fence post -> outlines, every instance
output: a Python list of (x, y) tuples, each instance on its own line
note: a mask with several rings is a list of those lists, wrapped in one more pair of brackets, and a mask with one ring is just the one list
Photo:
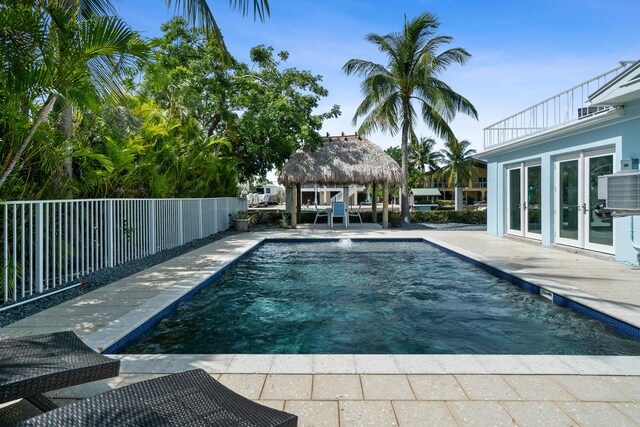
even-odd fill
[(113, 200), (108, 200), (107, 205), (107, 222), (106, 226), (107, 228), (107, 239), (106, 244), (107, 248), (107, 267), (114, 267), (114, 217)]
[(43, 265), (44, 261), (43, 252), (43, 206), (42, 202), (36, 202), (36, 228), (35, 251), (35, 273), (36, 293), (43, 293)]
[(218, 208), (218, 198), (214, 198), (213, 201), (213, 234), (218, 233), (218, 213), (219, 215)]
[(230, 213), (230, 208), (229, 204), (230, 200), (227, 196), (225, 199), (225, 222), (226, 226), (225, 229), (229, 229), (230, 227), (230, 223), (229, 216), (231, 212)]
[(179, 201), (178, 199), (178, 208), (179, 206), (178, 215), (178, 244), (183, 246), (184, 242), (184, 233), (183, 212), (183, 202), (181, 198)]
[(149, 253), (154, 255), (157, 251), (157, 237), (156, 200), (150, 200), (149, 203)]
[[(5, 304), (8, 300), (9, 282), (9, 249), (8, 242), (9, 238), (8, 217), (9, 213), (8, 204), (4, 204), (4, 257), (3, 261), (4, 279), (4, 297), (3, 301)], [(12, 238), (15, 239), (15, 236)]]
[(201, 240), (204, 236), (203, 235), (203, 218), (202, 203), (202, 199), (198, 199), (198, 206), (199, 226), (199, 237)]

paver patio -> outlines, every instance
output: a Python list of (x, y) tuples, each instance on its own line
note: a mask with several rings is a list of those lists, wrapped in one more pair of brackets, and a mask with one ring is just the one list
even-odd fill
[[(200, 367), (238, 393), (269, 406), (296, 413), (303, 425), (408, 425), (640, 425), (640, 357), (441, 355), (115, 355), (122, 360), (122, 374), (117, 378), (63, 390), (50, 394), (64, 402), (167, 373)], [(283, 232), (249, 233), (232, 236), (0, 329), (0, 338), (72, 329), (95, 349), (102, 349), (266, 237), (421, 237), (560, 293), (640, 326), (640, 272), (637, 268), (587, 256), (490, 236), (483, 232), (456, 231), (383, 230), (364, 227), (359, 229), (303, 229)]]

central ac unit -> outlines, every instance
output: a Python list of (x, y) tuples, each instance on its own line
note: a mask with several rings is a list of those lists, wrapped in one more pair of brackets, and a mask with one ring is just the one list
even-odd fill
[(629, 170), (598, 177), (598, 199), (605, 200), (605, 209), (614, 216), (619, 216), (640, 215), (640, 170)]

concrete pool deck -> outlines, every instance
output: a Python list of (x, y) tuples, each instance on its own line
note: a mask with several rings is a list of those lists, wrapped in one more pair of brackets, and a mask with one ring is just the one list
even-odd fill
[[(79, 398), (150, 377), (200, 367), (233, 389), (250, 398), (298, 414), (302, 425), (531, 425), (640, 425), (640, 357), (588, 356), (434, 355), (115, 355), (123, 361), (119, 378), (54, 393), (60, 399)], [(386, 230), (362, 227), (345, 230), (338, 227), (334, 230), (318, 228), (234, 235), (29, 317), (0, 329), (0, 337), (27, 335), (73, 329), (86, 343), (97, 349), (105, 349), (217, 271), (266, 238), (326, 238), (330, 237), (403, 238), (423, 238), (475, 260), (492, 266), (636, 326), (640, 326), (640, 269), (607, 260), (490, 236), (484, 232), (464, 231)]]

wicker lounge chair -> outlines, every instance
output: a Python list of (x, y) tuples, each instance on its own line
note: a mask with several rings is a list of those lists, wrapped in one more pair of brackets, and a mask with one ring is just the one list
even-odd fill
[(103, 393), (56, 409), (25, 421), (22, 426), (152, 426), (157, 427), (166, 426), (297, 426), (297, 416), (260, 405), (245, 398), (228, 389), (208, 375), (205, 371), (198, 369), (141, 382)]
[(58, 406), (41, 394), (46, 392), (102, 379), (118, 376), (120, 361), (105, 357), (85, 345), (72, 331), (0, 340), (0, 404), (22, 398), (26, 399), (43, 411), (50, 411)]

